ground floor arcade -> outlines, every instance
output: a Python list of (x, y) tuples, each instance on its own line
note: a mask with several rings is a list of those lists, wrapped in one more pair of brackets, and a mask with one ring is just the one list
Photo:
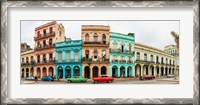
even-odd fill
[(109, 64), (111, 65), (110, 68), (110, 76), (115, 77), (131, 77), (135, 75), (134, 71), (134, 67), (133, 64)]
[(25, 78), (30, 76), (34, 76), (34, 68), (31, 66), (29, 66), (25, 67), (27, 66), (23, 67), (22, 65), (21, 70), (21, 78)]
[(55, 66), (53, 65), (36, 65), (34, 68), (34, 76), (38, 76), (36, 77), (41, 78), (45, 76), (54, 76), (55, 74)]
[(79, 64), (56, 64), (56, 77), (63, 78), (61, 79), (67, 78), (71, 78), (75, 76), (82, 76), (82, 64), (81, 63)]

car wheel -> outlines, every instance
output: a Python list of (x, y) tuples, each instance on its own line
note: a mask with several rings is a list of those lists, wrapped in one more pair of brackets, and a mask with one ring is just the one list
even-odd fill
[(72, 83), (72, 81), (70, 80), (68, 80), (68, 83)]
[(111, 83), (110, 79), (108, 82), (107, 80), (107, 83)]
[(97, 81), (94, 81), (94, 83), (97, 83)]

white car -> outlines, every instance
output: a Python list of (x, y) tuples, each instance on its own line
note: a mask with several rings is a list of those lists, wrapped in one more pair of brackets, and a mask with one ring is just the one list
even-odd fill
[(35, 80), (35, 78), (31, 76), (30, 77), (26, 77), (26, 80)]
[(168, 76), (167, 74), (167, 78), (171, 78), (175, 76), (173, 74), (169, 74)]

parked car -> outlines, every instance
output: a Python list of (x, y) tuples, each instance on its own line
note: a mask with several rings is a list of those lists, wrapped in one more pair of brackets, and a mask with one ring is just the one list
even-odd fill
[(44, 77), (40, 80), (47, 81), (53, 81), (54, 80), (53, 76), (46, 76)]
[(149, 76), (145, 75), (147, 76), (140, 76), (140, 78), (138, 79), (143, 80), (150, 80), (155, 79), (155, 76)]
[(26, 80), (32, 80), (32, 81), (36, 79), (32, 76), (28, 76), (30, 77), (26, 77)]
[(175, 76), (173, 74), (169, 74), (168, 76), (167, 74), (167, 78), (173, 78)]
[(106, 82), (109, 83), (114, 81), (114, 78), (107, 75), (101, 75), (98, 77), (94, 77), (93, 80), (94, 83), (102, 82)]
[(87, 82), (88, 78), (83, 78), (79, 76), (75, 76), (72, 78), (67, 78), (67, 81), (70, 83), (74, 82), (74, 83)]

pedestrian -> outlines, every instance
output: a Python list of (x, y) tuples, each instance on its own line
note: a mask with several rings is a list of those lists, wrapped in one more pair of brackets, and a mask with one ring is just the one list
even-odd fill
[(35, 76), (35, 84), (37, 81), (37, 76)]
[(59, 82), (59, 77), (57, 77), (57, 78)]

